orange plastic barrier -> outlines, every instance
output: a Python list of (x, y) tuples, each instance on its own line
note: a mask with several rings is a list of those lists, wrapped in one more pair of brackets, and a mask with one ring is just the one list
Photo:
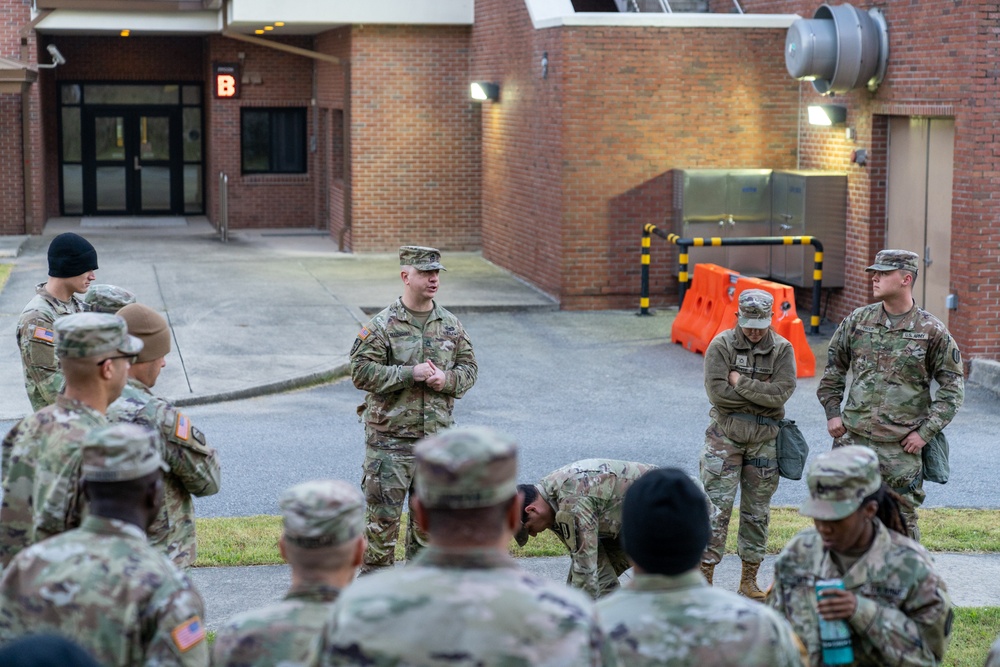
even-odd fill
[(727, 311), (736, 311), (733, 299), (733, 288), (739, 277), (739, 273), (714, 264), (695, 264), (693, 279), (684, 299), (683, 304), (673, 324), (671, 331), (671, 342), (682, 344), (688, 350), (703, 354), (717, 331), (721, 320)]
[[(816, 360), (807, 340), (804, 324), (796, 312), (794, 291), (793, 287), (757, 278), (740, 276), (736, 282), (733, 297), (734, 306), (738, 301), (739, 294), (748, 289), (759, 289), (770, 293), (774, 299), (772, 328), (791, 343), (795, 354), (797, 378), (811, 377), (815, 375)], [(737, 324), (736, 308), (728, 308), (714, 334), (733, 327)]]

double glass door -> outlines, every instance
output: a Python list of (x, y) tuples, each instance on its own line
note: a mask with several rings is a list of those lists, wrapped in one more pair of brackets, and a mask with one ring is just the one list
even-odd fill
[(183, 164), (180, 139), (181, 119), (179, 108), (85, 106), (82, 119), (83, 187), (83, 206), (85, 214), (100, 215), (115, 214), (134, 215), (183, 213)]

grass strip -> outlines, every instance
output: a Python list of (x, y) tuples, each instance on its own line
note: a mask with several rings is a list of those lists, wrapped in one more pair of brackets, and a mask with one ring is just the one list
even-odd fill
[[(281, 519), (277, 516), (253, 516), (197, 519), (198, 547), (196, 567), (281, 564), (277, 543), (281, 528)], [(919, 511), (923, 545), (931, 551), (959, 553), (1000, 553), (1000, 510), (936, 508)], [(799, 515), (795, 508), (777, 507), (772, 509), (767, 553), (776, 554), (799, 531), (811, 525), (811, 520)], [(516, 557), (562, 556), (568, 552), (552, 531), (545, 531), (522, 548), (511, 542), (511, 554)], [(727, 552), (736, 552), (737, 517), (731, 522), (727, 543)], [(403, 539), (397, 543), (396, 559), (403, 559)]]
[(9, 263), (0, 263), (0, 291), (1, 293), (6, 284), (8, 280), (14, 265)]
[(984, 664), (991, 645), (1000, 633), (1000, 607), (981, 607), (977, 608), (956, 608), (951, 641), (941, 665), (948, 667), (980, 667)]

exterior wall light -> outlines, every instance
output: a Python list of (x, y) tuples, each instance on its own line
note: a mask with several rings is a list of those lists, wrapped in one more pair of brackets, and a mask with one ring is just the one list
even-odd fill
[(482, 101), (490, 100), (491, 101), (498, 101), (499, 97), (499, 85), (495, 83), (483, 82), (473, 82), (470, 86), (470, 93), (473, 100)]
[(846, 107), (838, 105), (810, 105), (808, 108), (808, 117), (810, 125), (826, 126), (841, 125), (845, 123), (847, 114)]

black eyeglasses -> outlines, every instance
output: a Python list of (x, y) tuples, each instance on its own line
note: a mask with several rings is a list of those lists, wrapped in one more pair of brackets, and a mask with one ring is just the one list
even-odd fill
[(137, 359), (137, 355), (119, 355), (106, 358), (98, 362), (96, 365), (99, 366), (103, 365), (105, 362), (110, 361), (117, 359), (128, 359), (130, 364), (130, 365), (134, 365)]

